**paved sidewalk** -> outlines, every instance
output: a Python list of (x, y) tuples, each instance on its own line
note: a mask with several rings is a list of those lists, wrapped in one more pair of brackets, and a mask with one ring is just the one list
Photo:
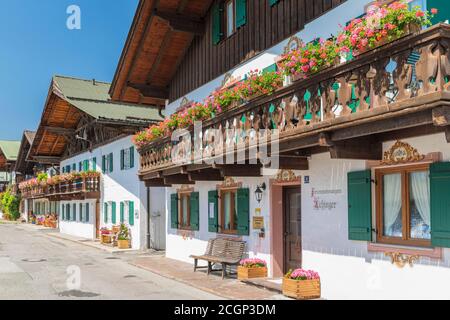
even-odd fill
[(150, 271), (157, 274), (183, 283), (202, 290), (222, 297), (227, 299), (240, 300), (275, 300), (288, 299), (283, 296), (273, 291), (263, 289), (252, 285), (248, 285), (234, 278), (228, 278), (222, 280), (220, 273), (214, 273), (209, 276), (207, 276), (205, 271), (200, 270), (194, 273), (193, 270), (193, 265), (175, 260), (159, 256), (154, 256), (150, 257), (143, 257), (129, 262), (133, 265)]
[(70, 235), (62, 234), (56, 229), (46, 228), (46, 227), (29, 224), (20, 224), (19, 227), (23, 229), (41, 231), (46, 231), (45, 234), (50, 237), (73, 242), (105, 251), (111, 254), (122, 253), (134, 253), (141, 252), (140, 250), (132, 249), (119, 249), (116, 247), (107, 246), (102, 244), (98, 241), (96, 241), (80, 237)]

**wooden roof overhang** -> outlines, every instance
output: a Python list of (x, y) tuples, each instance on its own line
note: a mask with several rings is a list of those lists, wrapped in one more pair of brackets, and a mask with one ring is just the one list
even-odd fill
[(49, 165), (59, 164), (61, 157), (65, 152), (67, 140), (66, 137), (74, 133), (82, 114), (78, 109), (73, 106), (62, 97), (55, 86), (54, 80), (52, 81), (42, 115), (40, 124), (36, 132), (35, 137), (31, 146), (29, 156), (29, 160)]
[(196, 35), (205, 33), (205, 24), (203, 19), (212, 3), (212, 0), (140, 0), (138, 8), (115, 74), (110, 93), (112, 100), (160, 106), (165, 106), (165, 102), (169, 97), (168, 86), (192, 41)]
[[(203, 123), (203, 138), (208, 128), (226, 128), (229, 123), (240, 125), (242, 118), (247, 120), (242, 126), (259, 130), (263, 129), (273, 121), (278, 128), (283, 128), (279, 136), (278, 154), (280, 161), (279, 169), (292, 169), (303, 170), (308, 168), (308, 157), (317, 153), (329, 152), (332, 159), (382, 160), (382, 142), (442, 132), (450, 144), (450, 85), (446, 79), (450, 76), (450, 25), (441, 24), (413, 35), (408, 36), (368, 52), (353, 60), (325, 70), (306, 79), (299, 80), (269, 96), (262, 96), (225, 112)], [(259, 162), (251, 165), (250, 146), (246, 145), (246, 164), (215, 165), (203, 163), (176, 164), (172, 162), (173, 143), (167, 138), (155, 141), (139, 150), (141, 157), (140, 179), (146, 182), (147, 186), (169, 186), (175, 184), (189, 184), (206, 179), (220, 180), (230, 176), (257, 176), (262, 174), (263, 165)], [(423, 82), (422, 86), (414, 89), (407, 88), (408, 79), (412, 79), (412, 65), (408, 60), (413, 52), (419, 55), (415, 68), (416, 79)], [(307, 111), (318, 112), (322, 110), (323, 116), (317, 116), (306, 122), (301, 119)], [(352, 84), (360, 105), (352, 112), (349, 105), (352, 100)], [(309, 108), (302, 98), (307, 90), (312, 93), (317, 92), (321, 88), (321, 96), (312, 94)], [(391, 74), (385, 70), (391, 60), (397, 63), (396, 70)], [(270, 111), (271, 105), (280, 106), (284, 101), (285, 107)], [(301, 97), (295, 105), (290, 105), (295, 97)], [(340, 84), (337, 92), (333, 87), (336, 82)], [(386, 95), (387, 90), (393, 94), (390, 100)]]
[(29, 131), (25, 131), (23, 135), (16, 164), (15, 165), (15, 169), (16, 173), (24, 175), (33, 173), (33, 167), (35, 162), (28, 160), (29, 153), (32, 143), (34, 139), (34, 132)]

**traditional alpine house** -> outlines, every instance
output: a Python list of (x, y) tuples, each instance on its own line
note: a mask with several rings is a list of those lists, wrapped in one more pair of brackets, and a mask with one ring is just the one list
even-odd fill
[[(113, 101), (136, 102), (142, 101), (159, 106), (167, 99), (165, 124), (136, 136), (140, 159), (139, 177), (150, 187), (166, 187), (167, 257), (193, 263), (189, 256), (203, 254), (210, 239), (222, 238), (246, 241), (246, 255), (265, 259), (268, 264), (270, 277), (279, 279), (289, 270), (301, 267), (318, 271), (322, 280), (322, 290), (324, 298), (385, 298), (450, 297), (441, 280), (449, 278), (450, 215), (450, 115), (448, 90), (450, 27), (445, 23), (450, 16), (450, 6), (445, 0), (407, 1), (419, 20), (424, 12), (413, 9), (416, 5), (434, 12), (433, 27), (406, 31), (403, 37), (389, 39), (375, 48), (341, 51), (336, 61), (314, 72), (315, 64), (303, 64), (303, 76), (289, 75), (284, 68), (281, 84), (231, 102), (234, 87), (238, 91), (262, 75), (277, 77), (276, 71), (290, 53), (300, 49), (306, 44), (322, 44), (342, 26), (352, 26), (352, 20), (378, 11), (371, 1), (351, 0), (343, 1), (289, 0), (165, 1), (141, 0), (110, 91)], [(198, 130), (192, 123), (181, 126), (183, 119), (212, 106), (216, 108)], [(263, 161), (264, 152), (252, 146), (268, 136), (275, 138), (262, 144), (270, 161)], [(186, 129), (171, 139), (171, 128), (181, 128)], [(239, 145), (245, 151), (239, 159)], [(233, 162), (224, 161), (230, 155)]]
[(20, 141), (14, 141), (0, 140), (0, 192), (5, 190), (7, 186), (12, 184), (15, 180), (14, 168), (16, 163), (20, 145)]
[[(55, 76), (52, 81), (40, 123), (30, 149), (29, 158), (43, 165), (52, 166), (58, 171), (38, 174), (35, 179), (29, 180), (21, 184), (23, 197), (33, 200), (34, 212), (39, 215), (53, 215), (58, 217), (59, 232), (66, 234), (91, 239), (99, 238), (100, 230), (125, 223), (131, 232), (131, 248), (138, 249), (146, 247), (149, 196), (143, 183), (138, 180), (137, 171), (140, 164), (131, 139), (133, 133), (163, 119), (160, 109), (142, 105), (111, 102), (108, 93), (110, 84), (94, 80), (84, 80), (67, 77)], [(163, 193), (155, 188), (151, 195), (157, 199), (151, 205), (156, 206)], [(164, 240), (158, 240), (163, 249)], [(156, 207), (156, 211), (164, 210)]]

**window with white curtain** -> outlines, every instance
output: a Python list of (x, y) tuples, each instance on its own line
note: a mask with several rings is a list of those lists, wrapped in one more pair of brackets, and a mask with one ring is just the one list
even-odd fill
[(382, 169), (376, 171), (377, 179), (377, 241), (391, 244), (429, 246), (431, 237), (430, 218), (430, 189), (429, 166), (428, 164), (417, 165)]

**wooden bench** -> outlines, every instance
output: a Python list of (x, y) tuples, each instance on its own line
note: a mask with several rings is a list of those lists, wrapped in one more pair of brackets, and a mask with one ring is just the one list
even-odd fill
[[(229, 266), (237, 266), (243, 257), (245, 248), (245, 242), (218, 238), (209, 240), (205, 253), (206, 254), (199, 256), (193, 255), (189, 256), (194, 259), (194, 273), (198, 269), (207, 268), (207, 272), (208, 276), (212, 271), (222, 271), (222, 279), (224, 279), (226, 274), (226, 268)], [(199, 260), (208, 261), (208, 266), (203, 267), (198, 265)], [(214, 264), (220, 264), (223, 268), (219, 270), (213, 270), (212, 268)]]

